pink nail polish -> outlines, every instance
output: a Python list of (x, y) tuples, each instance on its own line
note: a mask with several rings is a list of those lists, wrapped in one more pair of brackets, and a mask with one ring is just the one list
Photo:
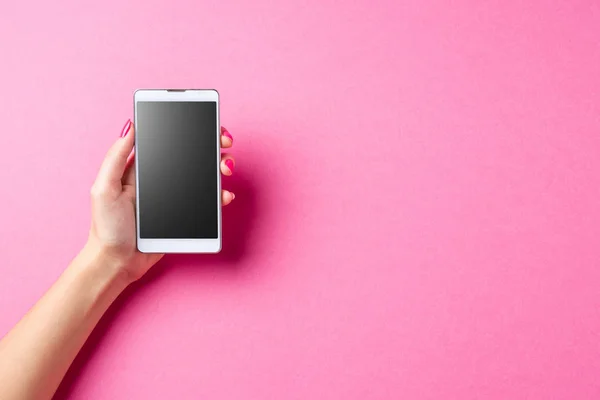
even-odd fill
[(231, 134), (228, 131), (224, 130), (222, 134), (226, 137), (230, 139), (231, 141), (232, 142), (233, 142), (233, 138)]
[(131, 124), (132, 124), (130, 119), (128, 119), (126, 123), (121, 132), (120, 137), (122, 138), (126, 136), (130, 130)]
[(227, 159), (226, 161), (225, 159), (225, 164), (232, 173), (234, 169), (234, 164), (232, 160), (231, 159)]

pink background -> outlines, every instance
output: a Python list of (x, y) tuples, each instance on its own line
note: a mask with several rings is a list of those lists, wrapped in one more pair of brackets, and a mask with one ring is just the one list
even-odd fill
[(176, 1), (154, 0), (123, 2), (4, 2), (0, 7), (0, 185), (0, 334), (5, 333), (52, 283), (85, 241), (89, 219), (88, 191), (103, 155), (132, 113), (132, 91), (148, 87), (215, 87), (222, 95), (222, 121), (234, 136), (238, 176), (223, 181), (238, 197), (224, 213), (224, 252), (216, 256), (169, 256), (119, 299), (101, 322), (61, 386), (58, 398), (93, 399), (542, 399), (591, 399), (600, 397), (600, 4), (596, 1), (452, 1)]

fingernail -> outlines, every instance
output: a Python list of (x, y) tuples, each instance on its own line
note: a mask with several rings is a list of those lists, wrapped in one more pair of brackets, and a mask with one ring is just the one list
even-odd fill
[(122, 138), (126, 136), (130, 130), (131, 124), (132, 124), (130, 119), (128, 119), (121, 132), (120, 137)]
[(230, 192), (232, 197), (232, 200), (236, 199), (235, 198), (235, 194), (232, 192)]
[(234, 169), (234, 163), (231, 159), (227, 159), (226, 161), (225, 159), (225, 164), (232, 173)]
[(226, 137), (230, 139), (231, 141), (232, 142), (233, 142), (233, 138), (231, 134), (228, 131), (224, 130), (222, 134)]

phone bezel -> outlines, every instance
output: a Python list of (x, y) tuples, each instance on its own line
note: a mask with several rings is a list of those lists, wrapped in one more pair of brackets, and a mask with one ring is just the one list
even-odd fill
[[(217, 163), (216, 167), (217, 191), (218, 235), (217, 239), (149, 239), (140, 237), (139, 210), (139, 202), (136, 200), (136, 231), (137, 247), (140, 252), (147, 253), (217, 253), (222, 249), (221, 185), (220, 162), (221, 157), (220, 140), (219, 95), (215, 89), (139, 89), (134, 92), (134, 121), (137, 127), (137, 105), (139, 101), (150, 102), (166, 102), (170, 101), (185, 102), (201, 102), (212, 101), (216, 102), (216, 114), (217, 122), (216, 141)], [(139, 193), (139, 178), (138, 157), (135, 157), (136, 173), (136, 193)], [(137, 139), (135, 145), (135, 154), (138, 154)]]

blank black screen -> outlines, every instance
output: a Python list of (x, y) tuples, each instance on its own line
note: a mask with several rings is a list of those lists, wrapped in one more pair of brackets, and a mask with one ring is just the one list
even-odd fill
[(138, 192), (140, 234), (141, 238), (171, 239), (188, 238), (218, 238), (217, 167), (217, 117), (216, 102), (137, 102), (136, 155), (138, 164), (139, 194)]

